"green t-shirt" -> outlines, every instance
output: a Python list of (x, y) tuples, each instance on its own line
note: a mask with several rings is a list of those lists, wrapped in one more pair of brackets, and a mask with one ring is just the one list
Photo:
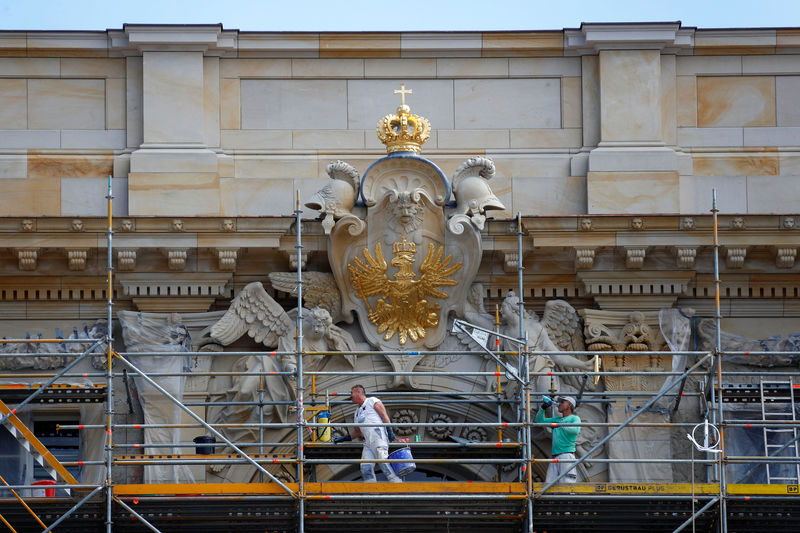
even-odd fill
[[(552, 455), (556, 456), (562, 453), (575, 453), (575, 442), (580, 430), (580, 426), (557, 426), (552, 429)], [(569, 415), (565, 417), (556, 417), (548, 418), (544, 416), (544, 409), (539, 408), (535, 418), (535, 423), (558, 423), (577, 424), (581, 422), (580, 418), (574, 414)]]

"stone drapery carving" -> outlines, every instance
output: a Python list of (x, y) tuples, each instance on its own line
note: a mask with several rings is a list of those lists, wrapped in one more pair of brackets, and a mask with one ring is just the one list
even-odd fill
[[(127, 352), (175, 352), (175, 355), (144, 355), (131, 358), (133, 363), (145, 373), (180, 373), (188, 364), (188, 358), (177, 354), (189, 350), (190, 340), (188, 330), (183, 324), (180, 314), (150, 313), (119, 311), (119, 316)], [(133, 376), (142, 408), (145, 423), (155, 425), (175, 425), (181, 422), (181, 409), (141, 376)], [(172, 427), (148, 427), (143, 430), (148, 453), (158, 454), (179, 454), (181, 449), (172, 447), (180, 441), (180, 431)], [(144, 483), (167, 483), (194, 482), (194, 478), (187, 465), (155, 465), (144, 466)], [(186, 377), (181, 375), (153, 376), (154, 382), (182, 402)], [(164, 446), (149, 446), (155, 444)]]

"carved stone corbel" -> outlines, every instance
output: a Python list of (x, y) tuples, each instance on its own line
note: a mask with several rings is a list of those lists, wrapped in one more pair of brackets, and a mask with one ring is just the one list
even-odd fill
[(626, 259), (626, 268), (631, 269), (642, 269), (646, 254), (647, 247), (625, 247)]
[[(291, 270), (297, 270), (297, 251), (284, 251), (289, 261)], [(301, 252), (300, 255), (301, 265), (301, 269), (305, 270), (308, 258), (308, 252)]]
[(726, 261), (727, 268), (735, 269), (742, 268), (746, 258), (748, 247), (725, 247)]
[(238, 257), (239, 248), (218, 248), (214, 250), (218, 260), (218, 268), (223, 271), (235, 271)]
[(576, 248), (575, 265), (577, 269), (581, 270), (585, 270), (593, 268), (594, 264), (595, 257), (596, 251), (594, 248)]
[(162, 253), (167, 257), (168, 263), (168, 269), (177, 271), (185, 269), (186, 262), (188, 255), (188, 248), (171, 248), (169, 249), (162, 249)]
[(39, 248), (19, 248), (14, 251), (18, 259), (18, 266), (19, 270), (28, 271), (33, 271), (37, 269), (38, 263), (38, 254), (40, 250)]
[(137, 257), (137, 248), (124, 248), (117, 250), (117, 269), (120, 271), (131, 271), (135, 269)]
[(672, 248), (676, 258), (677, 268), (687, 268), (691, 269), (695, 267), (695, 263), (697, 254), (697, 247), (689, 247), (681, 246)]
[(774, 249), (775, 255), (775, 263), (777, 268), (791, 268), (794, 266), (797, 256), (797, 248), (789, 248), (777, 247)]
[(65, 250), (67, 257), (69, 270), (74, 271), (81, 271), (85, 270), (88, 256), (88, 248), (69, 248)]
[(504, 255), (503, 270), (507, 273), (514, 273), (518, 271), (519, 261), (519, 254), (516, 252), (505, 252)]

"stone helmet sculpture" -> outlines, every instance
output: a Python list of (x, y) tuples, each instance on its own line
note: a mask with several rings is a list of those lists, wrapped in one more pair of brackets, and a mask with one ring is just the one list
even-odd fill
[(326, 234), (330, 232), (336, 220), (349, 214), (355, 203), (359, 191), (360, 179), (358, 171), (350, 165), (342, 161), (334, 161), (327, 166), (326, 171), (331, 179), (323, 188), (313, 195), (311, 199), (305, 205), (310, 208), (320, 211), (324, 216), (322, 224)]
[(456, 213), (469, 216), (478, 228), (482, 230), (486, 218), (485, 213), (490, 210), (504, 210), (505, 206), (500, 201), (493, 192), (488, 182), (495, 175), (495, 167), (493, 162), (488, 158), (477, 156), (466, 160), (456, 171), (451, 181), (457, 204)]

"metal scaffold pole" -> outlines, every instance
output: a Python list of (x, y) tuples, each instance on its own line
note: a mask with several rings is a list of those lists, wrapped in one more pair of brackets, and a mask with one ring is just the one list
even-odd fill
[(305, 418), (303, 392), (304, 394), (303, 373), (303, 310), (302, 253), (302, 231), (300, 194), (297, 190), (296, 197), (296, 247), (297, 275), (297, 320), (296, 324), (297, 332), (296, 340), (297, 382), (297, 463), (296, 476), (298, 483), (298, 533), (304, 533), (304, 517), (305, 511), (304, 500), (305, 492), (304, 487), (303, 434)]
[(719, 448), (722, 452), (718, 454), (719, 504), (719, 524), (721, 533), (727, 533), (727, 510), (726, 493), (727, 495), (725, 464), (724, 431), (724, 424), (722, 402), (722, 393), (723, 389), (722, 376), (721, 318), (720, 292), (719, 255), (718, 214), (716, 189), (712, 189), (713, 241), (714, 263), (715, 309), (715, 365), (717, 376), (716, 402), (719, 436)]
[(520, 339), (525, 341), (524, 345), (520, 345), (519, 350), (524, 385), (522, 401), (522, 421), (524, 425), (523, 434), (523, 469), (527, 490), (527, 518), (528, 532), (533, 533), (533, 504), (532, 495), (533, 491), (532, 474), (532, 444), (530, 420), (531, 399), (530, 366), (529, 362), (530, 353), (524, 326), (523, 274), (524, 270), (523, 259), (523, 244), (522, 239), (523, 235), (521, 213), (517, 212), (517, 275), (518, 275)]
[(113, 212), (112, 176), (108, 175), (107, 204), (107, 302), (106, 306), (107, 318), (107, 326), (106, 341), (107, 345), (106, 362), (106, 387), (107, 391), (106, 406), (106, 503), (106, 533), (112, 533), (112, 510), (113, 488), (112, 470), (113, 450), (112, 430), (114, 409), (113, 408), (113, 378), (112, 367), (113, 351), (112, 320), (113, 298), (113, 268), (112, 264)]

